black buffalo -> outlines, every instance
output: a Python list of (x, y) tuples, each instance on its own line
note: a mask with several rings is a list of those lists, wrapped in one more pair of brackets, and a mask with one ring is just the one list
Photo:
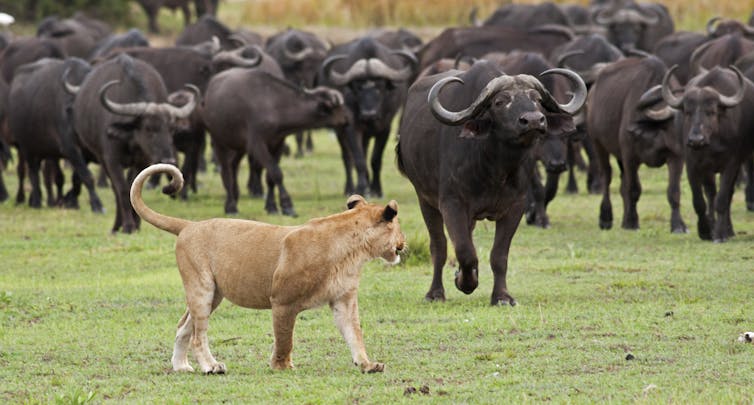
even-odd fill
[(230, 215), (238, 212), (239, 187), (237, 181), (238, 164), (247, 153), (255, 164), (265, 169), (268, 188), (265, 208), (269, 214), (278, 212), (274, 189), (278, 188), (280, 207), (284, 215), (296, 216), (291, 198), (283, 184), (283, 174), (278, 164), (286, 135), (299, 130), (345, 125), (348, 116), (340, 93), (332, 89), (320, 87), (312, 90), (307, 90), (259, 69), (234, 68), (215, 75), (209, 83), (202, 112), (204, 120), (210, 133), (214, 150), (221, 167), (221, 174), (226, 193), (225, 212)]
[[(327, 59), (323, 62), (322, 71), (323, 82), (340, 90), (352, 117), (348, 125), (336, 129), (343, 151), (343, 158), (346, 174), (345, 194), (364, 194), (367, 190), (377, 196), (382, 196), (381, 171), (383, 152), (388, 140), (393, 119), (400, 107), (410, 79), (414, 77), (417, 61), (413, 53), (403, 50), (394, 50), (386, 47), (371, 37), (365, 37), (332, 49)], [(374, 142), (370, 160), (371, 166), (371, 181), (366, 166), (367, 151), (372, 137)], [(351, 177), (352, 165), (355, 166), (358, 178), (355, 189)]]
[(553, 24), (565, 26), (570, 26), (570, 21), (564, 10), (557, 5), (551, 2), (545, 2), (541, 4), (507, 4), (496, 9), (486, 20), (481, 23), (485, 26), (499, 26), (523, 30), (542, 25)]
[(655, 168), (667, 163), (668, 177), (667, 198), (671, 208), (670, 231), (683, 234), (688, 231), (680, 215), (680, 179), (683, 168), (683, 145), (673, 123), (673, 114), (655, 112), (663, 106), (658, 87), (649, 92), (654, 86), (660, 84), (667, 69), (660, 59), (650, 58), (628, 58), (615, 63), (602, 70), (590, 91), (588, 102), (587, 125), (589, 136), (593, 142), (603, 185), (603, 199), (600, 207), (599, 222), (600, 229), (610, 229), (614, 220), (610, 198), (610, 186), (612, 171), (610, 164), (610, 155), (614, 156), (618, 161), (621, 174), (621, 192), (624, 210), (622, 224), (623, 229), (639, 229), (639, 219), (636, 207), (641, 194), (641, 186), (637, 171), (642, 163)]
[(64, 61), (57, 59), (43, 59), (34, 63), (25, 65), (18, 69), (12, 84), (9, 97), (13, 102), (9, 104), (8, 121), (9, 129), (14, 135), (19, 154), (19, 160), (27, 162), (32, 189), (29, 199), (29, 205), (38, 209), (41, 205), (41, 196), (39, 176), (40, 166), (43, 159), (67, 159), (74, 168), (74, 188), (60, 202), (51, 200), (48, 194), (48, 205), (56, 205), (61, 203), (68, 207), (78, 208), (78, 195), (82, 181), (87, 188), (92, 212), (103, 212), (102, 204), (96, 193), (92, 176), (87, 167), (87, 161), (72, 126), (72, 112), (73, 96), (64, 90), (63, 83), (64, 74), (68, 82), (79, 84), (92, 68), (84, 61), (77, 58), (70, 58)]
[(651, 51), (660, 39), (674, 32), (674, 23), (666, 7), (658, 3), (636, 3), (632, 1), (615, 1), (608, 5), (600, 7), (595, 13), (594, 18), (595, 22), (605, 27), (607, 31), (607, 38), (620, 49), (625, 52), (635, 49)]
[[(698, 234), (701, 239), (722, 242), (735, 235), (730, 217), (730, 208), (736, 180), (743, 162), (750, 157), (754, 148), (754, 114), (750, 114), (754, 107), (754, 87), (735, 66), (732, 71), (716, 66), (711, 70), (700, 74), (689, 81), (681, 95), (674, 95), (668, 80), (674, 69), (667, 72), (662, 82), (662, 95), (668, 105), (682, 113), (682, 140), (687, 145), (686, 156), (687, 175), (691, 189), (694, 209), (698, 218)], [(719, 190), (716, 186), (715, 176), (720, 173)]]
[(460, 270), (456, 273), (455, 286), (468, 295), (478, 286), (478, 261), (471, 235), (477, 220), (489, 219), (496, 222), (495, 236), (490, 258), (494, 279), (491, 301), (492, 305), (504, 303), (515, 305), (515, 300), (508, 292), (506, 280), (508, 253), (511, 241), (523, 215), (530, 173), (527, 162), (533, 160), (533, 145), (548, 130), (573, 130), (572, 115), (580, 108), (586, 97), (586, 86), (574, 72), (563, 70), (554, 71), (565, 75), (578, 86), (572, 101), (564, 105), (558, 104), (538, 80), (529, 75), (507, 76), (491, 63), (482, 61), (474, 64), (467, 72), (452, 71), (420, 79), (409, 90), (399, 131), (399, 141), (396, 150), (399, 169), (412, 183), (416, 191), (424, 220), (430, 235), (430, 249), (434, 270), (432, 283), (426, 296), (426, 300), (445, 300), (442, 275), (447, 253), (446, 228), (453, 243)]
[[(136, 60), (125, 54), (97, 65), (88, 75), (78, 90), (73, 106), (74, 114), (74, 128), (84, 146), (103, 167), (109, 179), (115, 196), (117, 208), (113, 232), (131, 233), (139, 227), (140, 219), (131, 206), (128, 193), (131, 181), (140, 170), (155, 162), (176, 163), (174, 147), (172, 139), (173, 123), (190, 115), (196, 104), (195, 99), (179, 108), (166, 102), (168, 94), (160, 74), (146, 62)], [(193, 87), (196, 98), (200, 91)], [(123, 174), (128, 168), (128, 178)]]
[(55, 43), (64, 51), (67, 56), (83, 58), (88, 58), (99, 42), (107, 37), (111, 31), (110, 27), (104, 22), (78, 14), (71, 18), (61, 19), (55, 16), (47, 17), (40, 22), (37, 28), (37, 37), (50, 40)]

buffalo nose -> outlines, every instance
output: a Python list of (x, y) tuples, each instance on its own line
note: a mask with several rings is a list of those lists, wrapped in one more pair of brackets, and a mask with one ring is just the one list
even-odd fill
[(535, 111), (537, 112), (528, 112), (521, 115), (518, 120), (519, 127), (525, 130), (539, 130), (544, 129), (546, 125), (545, 117), (541, 112)]
[(546, 168), (548, 172), (557, 173), (561, 173), (566, 170), (566, 162), (562, 160), (553, 160), (549, 162), (548, 163)]
[(706, 145), (706, 142), (704, 136), (700, 134), (693, 133), (691, 134), (690, 134), (688, 138), (687, 143), (688, 146), (696, 148), (701, 147)]

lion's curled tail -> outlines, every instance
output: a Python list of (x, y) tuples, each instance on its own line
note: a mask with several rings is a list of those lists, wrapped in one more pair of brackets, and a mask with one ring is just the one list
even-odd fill
[(158, 228), (177, 235), (192, 222), (184, 219), (167, 216), (159, 213), (146, 206), (142, 198), (142, 188), (144, 183), (151, 175), (159, 173), (165, 173), (172, 176), (172, 181), (161, 190), (166, 194), (172, 194), (181, 190), (183, 186), (184, 182), (182, 174), (178, 168), (172, 165), (166, 164), (155, 164), (146, 168), (138, 174), (133, 183), (130, 190), (130, 197), (131, 203), (134, 209), (141, 218)]

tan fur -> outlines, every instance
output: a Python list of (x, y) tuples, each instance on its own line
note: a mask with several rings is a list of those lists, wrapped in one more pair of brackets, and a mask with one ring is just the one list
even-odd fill
[(208, 317), (225, 297), (236, 305), (258, 309), (272, 309), (275, 344), (270, 364), (275, 369), (292, 368), (291, 354), (294, 323), (298, 312), (329, 303), (337, 326), (350, 348), (354, 363), (364, 372), (382, 372), (384, 364), (369, 361), (364, 347), (358, 313), (357, 297), (361, 268), (366, 261), (379, 257), (391, 263), (398, 263), (405, 241), (397, 219), (397, 203), (391, 200), (387, 206), (370, 205), (360, 195), (351, 196), (347, 202), (349, 209), (341, 213), (311, 220), (300, 226), (279, 226), (248, 220), (218, 218), (195, 222), (159, 214), (146, 206), (141, 197), (142, 184), (150, 175), (163, 172), (174, 178), (164, 192), (176, 192), (182, 187), (183, 179), (180, 171), (172, 165), (158, 164), (147, 168), (136, 177), (131, 189), (131, 202), (137, 213), (146, 221), (178, 236), (176, 244), (176, 259), (185, 290), (188, 309), (179, 322), (172, 359), (173, 369), (177, 371), (194, 371), (188, 361), (188, 349), (190, 344), (203, 373), (225, 373), (225, 365), (216, 361), (210, 352), (207, 335)]

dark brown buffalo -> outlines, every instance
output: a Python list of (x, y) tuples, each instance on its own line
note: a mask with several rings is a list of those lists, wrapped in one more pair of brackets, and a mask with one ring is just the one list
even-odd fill
[[(669, 81), (673, 68), (663, 77), (662, 96), (670, 107), (677, 109), (682, 120), (682, 141), (687, 145), (686, 156), (687, 175), (691, 189), (694, 209), (698, 218), (698, 234), (701, 239), (722, 242), (735, 235), (730, 216), (731, 201), (742, 163), (750, 157), (754, 148), (754, 113), (754, 85), (736, 68), (732, 71), (719, 67), (715, 67), (709, 71), (702, 73), (690, 80), (680, 95), (673, 94)], [(716, 186), (715, 175), (720, 172), (719, 190)]]
[(587, 111), (587, 129), (594, 145), (603, 185), (603, 197), (600, 209), (599, 222), (600, 229), (611, 229), (613, 222), (613, 214), (610, 199), (610, 186), (612, 171), (610, 164), (610, 155), (614, 156), (618, 161), (621, 173), (621, 192), (624, 210), (622, 224), (623, 229), (639, 229), (639, 219), (636, 207), (641, 194), (641, 186), (638, 174), (639, 165), (645, 164), (651, 167), (658, 167), (667, 164), (669, 174), (667, 196), (671, 209), (670, 229), (675, 233), (686, 233), (687, 229), (680, 215), (680, 178), (683, 167), (683, 144), (673, 125), (673, 113), (654, 113), (662, 101), (657, 87), (652, 94), (649, 89), (660, 84), (667, 69), (660, 59), (650, 58), (629, 58), (616, 62), (602, 70), (590, 91)]
[(460, 56), (478, 58), (490, 52), (507, 52), (518, 50), (542, 53), (545, 57), (549, 57), (556, 48), (566, 43), (574, 38), (573, 33), (566, 30), (543, 27), (539, 29), (525, 30), (519, 30), (495, 26), (486, 26), (482, 27), (468, 27), (448, 28), (424, 45), (419, 53), (419, 64), (420, 70), (441, 59), (446, 58), (454, 59)]
[[(306, 31), (288, 28), (287, 30), (276, 34), (267, 39), (265, 49), (279, 64), (286, 79), (298, 85), (310, 88), (314, 86), (316, 77), (319, 69), (326, 56), (329, 45), (313, 33)], [(297, 149), (296, 154), (297, 158), (303, 156), (305, 151), (310, 153), (313, 149), (313, 145), (310, 131), (305, 137), (303, 133), (296, 133), (296, 139)]]
[(708, 41), (696, 48), (690, 57), (690, 71), (692, 75), (698, 74), (701, 68), (706, 69), (710, 69), (716, 66), (721, 66), (726, 67), (734, 64), (740, 58), (753, 51), (754, 51), (754, 40), (749, 39), (740, 33), (733, 33), (724, 35), (718, 38)]
[(71, 57), (88, 58), (99, 42), (107, 37), (111, 31), (110, 27), (104, 22), (77, 14), (71, 18), (61, 19), (55, 16), (45, 18), (37, 27), (37, 37), (41, 39), (46, 39), (58, 45), (66, 55)]
[(582, 80), (573, 72), (561, 70), (547, 72), (564, 74), (578, 86), (573, 99), (565, 105), (559, 105), (536, 78), (527, 75), (505, 76), (492, 62), (476, 62), (468, 71), (450, 71), (421, 79), (413, 84), (409, 90), (399, 131), (399, 142), (396, 150), (399, 169), (412, 183), (416, 191), (424, 220), (429, 232), (434, 275), (431, 286), (425, 297), (429, 300), (445, 300), (442, 274), (447, 255), (446, 227), (453, 244), (460, 269), (456, 273), (455, 286), (468, 295), (478, 287), (478, 260), (471, 234), (477, 221), (485, 219), (495, 221), (496, 227), (490, 262), (494, 277), (491, 304), (516, 304), (515, 299), (508, 292), (506, 278), (509, 246), (524, 212), (530, 173), (528, 169), (536, 142), (546, 131), (573, 130), (572, 114), (580, 108), (586, 97), (586, 88)]
[(652, 52), (668, 66), (678, 65), (680, 67), (675, 71), (675, 76), (680, 83), (686, 83), (693, 74), (690, 69), (690, 58), (695, 49), (709, 40), (708, 36), (698, 32), (678, 31), (661, 39), (655, 46)]
[[(368, 191), (376, 196), (382, 196), (381, 172), (383, 152), (388, 140), (393, 120), (402, 103), (409, 82), (416, 74), (417, 61), (413, 53), (403, 50), (394, 50), (383, 45), (375, 39), (367, 36), (333, 48), (324, 62), (321, 71), (322, 82), (341, 91), (351, 116), (348, 125), (336, 129), (341, 148), (346, 177), (345, 194), (364, 194)], [(367, 172), (366, 161), (369, 144), (373, 138), (374, 142), (370, 158), (371, 174)], [(355, 189), (352, 180), (352, 172), (354, 165), (357, 173), (357, 183)]]
[(523, 30), (527, 30), (534, 27), (542, 25), (553, 24), (564, 26), (570, 26), (570, 21), (564, 10), (557, 5), (551, 2), (545, 2), (540, 4), (507, 4), (496, 9), (482, 24), (485, 26), (498, 26)]
[(182, 11), (184, 20), (184, 25), (188, 25), (191, 21), (191, 11), (189, 5), (189, 0), (136, 0), (141, 6), (147, 16), (149, 31), (152, 33), (159, 33), (160, 31), (159, 26), (157, 22), (157, 18), (160, 8), (164, 7), (173, 10), (179, 9)]
[(211, 136), (214, 150), (221, 167), (221, 175), (226, 192), (225, 213), (234, 214), (238, 212), (239, 187), (237, 181), (238, 164), (247, 153), (254, 162), (265, 169), (268, 189), (265, 207), (268, 213), (278, 213), (278, 206), (275, 200), (275, 188), (278, 188), (280, 207), (284, 215), (296, 216), (291, 198), (283, 184), (283, 174), (278, 164), (286, 135), (299, 130), (345, 125), (348, 116), (340, 93), (332, 89), (322, 87), (306, 90), (287, 81), (257, 69), (234, 68), (215, 75), (209, 83), (202, 114)]
[[(113, 232), (131, 233), (139, 227), (140, 220), (130, 204), (129, 193), (130, 183), (138, 172), (152, 163), (160, 162), (176, 164), (175, 153), (172, 137), (175, 122), (188, 117), (196, 104), (195, 99), (180, 108), (167, 103), (168, 94), (161, 76), (151, 65), (122, 53), (119, 56), (97, 65), (88, 75), (79, 88), (73, 105), (75, 130), (84, 146), (103, 167), (109, 179), (115, 196), (117, 208)], [(198, 98), (199, 90), (193, 87), (194, 96)], [(128, 176), (123, 174), (128, 168)]]
[(614, 1), (607, 5), (599, 7), (594, 14), (594, 21), (606, 28), (608, 40), (624, 52), (636, 49), (651, 51), (657, 42), (675, 31), (673, 19), (665, 6), (659, 3), (637, 3), (633, 1)]
[(52, 194), (48, 192), (48, 206), (63, 204), (70, 208), (78, 208), (78, 196), (82, 182), (87, 186), (92, 212), (103, 212), (102, 204), (96, 193), (92, 176), (87, 166), (87, 161), (72, 126), (72, 112), (73, 96), (65, 91), (63, 84), (63, 76), (71, 83), (80, 83), (91, 68), (85, 61), (77, 58), (70, 58), (64, 61), (57, 59), (43, 59), (34, 63), (25, 65), (18, 69), (12, 84), (9, 97), (13, 102), (9, 104), (8, 125), (13, 134), (19, 153), (19, 160), (27, 162), (32, 189), (29, 199), (29, 206), (36, 208), (41, 207), (41, 191), (39, 177), (40, 165), (44, 159), (67, 159), (73, 167), (74, 172), (73, 189), (59, 201), (52, 199)]
[(175, 43), (178, 46), (193, 46), (210, 41), (215, 37), (219, 40), (221, 48), (225, 50), (235, 49), (240, 46), (247, 45), (263, 45), (260, 35), (242, 29), (235, 31), (232, 30), (215, 17), (209, 14), (205, 14), (193, 23), (188, 25), (178, 36)]
[[(526, 219), (527, 224), (546, 228), (550, 228), (550, 221), (546, 211), (547, 206), (556, 195), (560, 176), (567, 168), (567, 151), (570, 138), (576, 131), (566, 132), (558, 128), (548, 128), (535, 146), (534, 159), (531, 163), (531, 169), (530, 186), (527, 200)], [(509, 75), (525, 74), (537, 77), (543, 72), (555, 68), (539, 54), (526, 52), (513, 52), (508, 54), (487, 54), (483, 59), (494, 62), (502, 71)], [(568, 84), (564, 77), (549, 74), (538, 79), (556, 100), (565, 100), (568, 89)], [(538, 168), (535, 161), (541, 162), (546, 174), (546, 181), (544, 185)]]

